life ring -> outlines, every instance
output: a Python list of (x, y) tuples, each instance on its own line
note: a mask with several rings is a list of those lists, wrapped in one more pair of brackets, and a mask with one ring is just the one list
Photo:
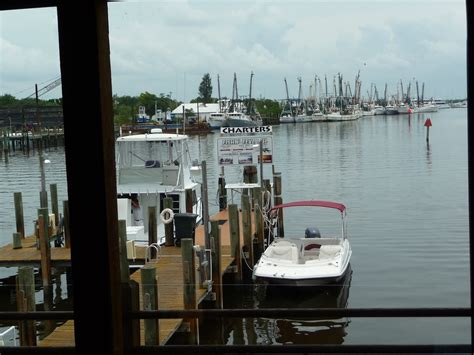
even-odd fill
[(169, 208), (164, 208), (160, 214), (160, 217), (161, 221), (165, 224), (169, 224), (173, 219), (174, 218), (174, 214), (173, 210)]

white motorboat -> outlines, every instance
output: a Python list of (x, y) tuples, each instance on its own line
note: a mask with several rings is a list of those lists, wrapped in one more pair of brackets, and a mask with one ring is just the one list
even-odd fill
[(280, 209), (299, 207), (319, 207), (336, 209), (341, 213), (342, 221), (341, 236), (322, 236), (316, 227), (306, 228), (305, 237), (277, 238), (268, 246), (253, 270), (253, 278), (258, 281), (281, 284), (310, 285), (321, 285), (336, 282), (344, 277), (349, 265), (352, 252), (347, 236), (346, 221), (346, 209), (343, 204), (327, 201), (310, 200), (293, 202), (274, 206), (270, 212), (270, 216), (276, 218)]
[[(200, 195), (201, 186), (194, 179), (202, 174), (196, 160), (192, 162), (187, 144), (188, 136), (179, 134), (172, 134), (162, 133), (161, 129), (153, 129), (151, 134), (143, 134), (122, 136), (117, 139), (117, 189), (118, 197), (117, 201), (119, 219), (126, 220), (127, 230), (127, 239), (147, 244), (149, 223), (148, 218), (148, 207), (153, 206), (157, 208), (157, 235), (159, 244), (164, 243), (165, 223), (169, 223), (176, 213), (186, 213), (195, 215), (197, 224), (201, 219), (202, 211)], [(172, 198), (172, 208), (164, 214), (159, 214), (165, 210), (163, 200), (166, 196)], [(134, 208), (137, 204), (140, 208), (139, 213)]]
[(262, 120), (259, 116), (255, 116), (253, 117), (242, 112), (234, 111), (235, 112), (230, 112), (226, 114), (226, 121), (225, 125), (231, 127), (248, 127), (261, 126), (262, 124)]

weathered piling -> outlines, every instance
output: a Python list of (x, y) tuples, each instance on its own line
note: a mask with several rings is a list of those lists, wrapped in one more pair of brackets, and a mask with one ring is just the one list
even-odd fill
[[(244, 166), (243, 179), (244, 183), (258, 183), (257, 167), (252, 165), (250, 166)], [(242, 192), (243, 195), (248, 195), (249, 193), (252, 197), (251, 204), (253, 208), (253, 189), (249, 191), (249, 189), (244, 189)]]
[(127, 254), (127, 249), (126, 242), (127, 244), (126, 224), (126, 220), (118, 220), (118, 228), (119, 250), (120, 269), (121, 281), (123, 283), (127, 283), (129, 280), (129, 264)]
[(58, 195), (57, 184), (53, 183), (55, 184), (50, 184), (50, 189), (51, 207), (51, 211), (54, 215), (55, 221), (55, 225), (58, 226), (59, 224), (59, 216), (58, 199)]
[(23, 206), (22, 197), (22, 193), (20, 192), (15, 192), (14, 195), (15, 216), (16, 222), (16, 229), (19, 234), (20, 232), (21, 238), (25, 238), (24, 221)]
[(262, 191), (263, 195), (263, 199), (262, 200), (263, 205), (267, 209), (263, 211), (264, 215), (263, 222), (263, 227), (264, 249), (269, 241), (269, 240), (264, 239), (267, 238), (270, 234), (270, 226), (268, 222), (269, 220), (269, 211), (271, 207), (272, 202), (271, 199), (272, 193), (272, 189), (271, 184), (269, 179), (265, 179), (263, 180), (264, 190)]
[(242, 281), (242, 263), (240, 241), (240, 232), (239, 213), (238, 208), (236, 204), (231, 204), (228, 206), (229, 222), (230, 236), (231, 252), (231, 256), (235, 257), (236, 269), (236, 275), (237, 281)]
[[(140, 269), (142, 284), (142, 294), (143, 310), (147, 311), (158, 310), (158, 290), (156, 276), (156, 268), (150, 265), (146, 265)], [(145, 345), (159, 345), (159, 319), (145, 319), (144, 321)]]
[[(37, 213), (38, 217), (38, 219), (41, 214), (43, 217), (44, 223), (46, 227), (46, 234), (49, 238), (49, 232), (48, 234), (49, 227), (48, 229), (49, 223), (49, 218), (48, 209), (46, 208), (39, 208)], [(40, 249), (39, 233), (38, 235), (37, 233), (37, 249)], [(40, 228), (39, 220), (39, 218), (37, 222), (37, 226), (38, 232)]]
[(69, 221), (69, 208), (68, 201), (64, 199), (63, 204), (63, 231), (64, 235), (65, 245), (66, 248), (70, 248), (71, 246), (70, 228)]
[[(50, 244), (47, 221), (44, 217), (44, 209), (38, 209), (38, 216), (39, 238), (39, 243), (41, 254), (41, 275), (43, 291), (43, 305), (45, 311), (52, 311), (53, 307), (52, 305), (53, 297), (51, 263), (51, 251)], [(47, 335), (51, 333), (53, 329), (53, 322), (49, 320), (43, 321), (44, 329), (44, 333)]]
[(246, 259), (248, 264), (254, 266), (253, 247), (253, 239), (251, 221), (251, 212), (250, 199), (248, 195), (241, 195), (242, 215), (242, 225), (243, 231), (244, 249), (245, 251), (244, 256)]
[(202, 202), (202, 219), (204, 228), (205, 244), (206, 250), (211, 248), (210, 244), (209, 231), (209, 209), (208, 190), (207, 169), (207, 165), (206, 161), (201, 161), (202, 177), (202, 186), (201, 184), (202, 190), (201, 194)]
[(189, 213), (193, 213), (193, 190), (191, 189), (187, 189), (185, 190), (185, 194), (186, 212)]
[[(174, 244), (173, 236), (174, 224), (174, 218), (170, 223), (166, 224), (165, 225), (165, 246), (173, 246)], [(165, 197), (163, 200), (163, 209), (167, 208), (172, 209), (173, 205), (173, 199), (170, 197)]]
[[(148, 209), (148, 245), (156, 244), (158, 242), (157, 227), (157, 207), (155, 206), (149, 206)], [(150, 248), (150, 259), (154, 259), (157, 257), (155, 248)]]
[(257, 250), (253, 252), (258, 255), (256, 255), (255, 259), (258, 259), (260, 255), (264, 249), (264, 225), (263, 227), (264, 222), (263, 213), (264, 213), (263, 208), (263, 194), (264, 188), (254, 188), (255, 195), (254, 213), (255, 229)]
[[(282, 196), (281, 173), (273, 172), (273, 178), (274, 200), (274, 205), (278, 205), (283, 203)], [(282, 209), (278, 209), (278, 237), (283, 238), (284, 236), (284, 228), (283, 213)]]
[(227, 191), (225, 187), (226, 184), (224, 172), (224, 168), (225, 167), (221, 166), (221, 171), (220, 175), (218, 179), (218, 185), (219, 205), (219, 211), (221, 211), (227, 208)]
[(211, 221), (211, 242), (212, 264), (212, 289), (215, 296), (216, 308), (221, 309), (223, 308), (223, 296), (222, 283), (221, 260), (221, 237), (220, 230), (219, 221)]
[[(197, 307), (196, 293), (195, 258), (195, 254), (193, 246), (193, 240), (190, 238), (185, 238), (181, 240), (181, 247), (183, 266), (183, 293), (184, 309), (196, 309)], [(192, 344), (198, 344), (198, 324), (197, 319), (193, 318), (183, 320), (189, 324), (190, 334)]]
[[(16, 277), (16, 292), (17, 310), (20, 312), (32, 312), (36, 311), (35, 294), (35, 288), (34, 269), (30, 266), (23, 266), (18, 268), (18, 274)], [(21, 346), (36, 346), (36, 325), (34, 320), (25, 320), (23, 321), (19, 321), (19, 337)]]
[[(131, 280), (127, 282), (121, 282), (122, 296), (122, 302), (124, 313), (135, 311), (139, 311), (140, 309), (139, 285), (135, 280)], [(126, 354), (131, 352), (134, 347), (140, 346), (140, 319), (129, 319), (123, 322), (124, 343), (124, 347), (126, 350)]]
[(17, 232), (14, 232), (13, 235), (13, 243), (12, 245), (13, 249), (18, 249), (22, 248), (21, 238), (21, 234)]

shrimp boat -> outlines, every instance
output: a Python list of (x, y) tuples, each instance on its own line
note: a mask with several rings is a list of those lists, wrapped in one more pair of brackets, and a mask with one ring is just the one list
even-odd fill
[[(154, 206), (157, 210), (157, 238), (159, 244), (164, 244), (165, 224), (170, 222), (177, 213), (192, 215), (196, 217), (196, 223), (200, 222), (202, 214), (200, 191), (201, 187), (195, 178), (201, 175), (201, 170), (196, 160), (192, 161), (188, 149), (188, 135), (163, 133), (161, 129), (152, 129), (150, 133), (124, 136), (120, 136), (117, 140), (117, 201), (119, 218), (126, 221), (127, 240), (132, 240), (139, 244), (148, 244), (148, 229), (150, 225), (148, 218), (148, 207)], [(138, 200), (141, 210), (142, 220), (132, 219), (131, 201)], [(172, 199), (172, 208), (165, 208), (163, 200), (167, 197)]]
[(342, 224), (341, 235), (335, 236), (322, 237), (317, 227), (306, 228), (305, 237), (281, 238), (275, 238), (272, 243), (268, 246), (253, 270), (253, 279), (258, 282), (303, 286), (313, 286), (335, 283), (342, 279), (349, 268), (352, 251), (347, 235), (346, 220), (346, 207), (342, 204), (334, 202), (310, 200), (287, 203), (274, 206), (270, 211), (270, 218), (276, 218), (279, 210), (296, 207), (319, 207), (339, 210), (341, 216)]

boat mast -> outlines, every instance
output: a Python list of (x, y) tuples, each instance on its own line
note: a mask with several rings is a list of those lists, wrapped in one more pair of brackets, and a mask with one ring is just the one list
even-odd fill
[(251, 109), (252, 91), (252, 79), (254, 75), (253, 71), (251, 71), (250, 81), (249, 96), (248, 102), (247, 113), (249, 116), (251, 113)]
[(419, 108), (420, 104), (420, 100), (419, 91), (418, 81), (416, 81), (416, 85), (417, 97), (417, 105)]
[(221, 100), (220, 83), (220, 77), (218, 73), (217, 77), (218, 89), (218, 102), (219, 112), (223, 111), (222, 110), (222, 106), (221, 108), (222, 103)]
[(422, 102), (424, 102), (424, 83), (423, 81), (422, 87), (422, 91), (421, 98)]

